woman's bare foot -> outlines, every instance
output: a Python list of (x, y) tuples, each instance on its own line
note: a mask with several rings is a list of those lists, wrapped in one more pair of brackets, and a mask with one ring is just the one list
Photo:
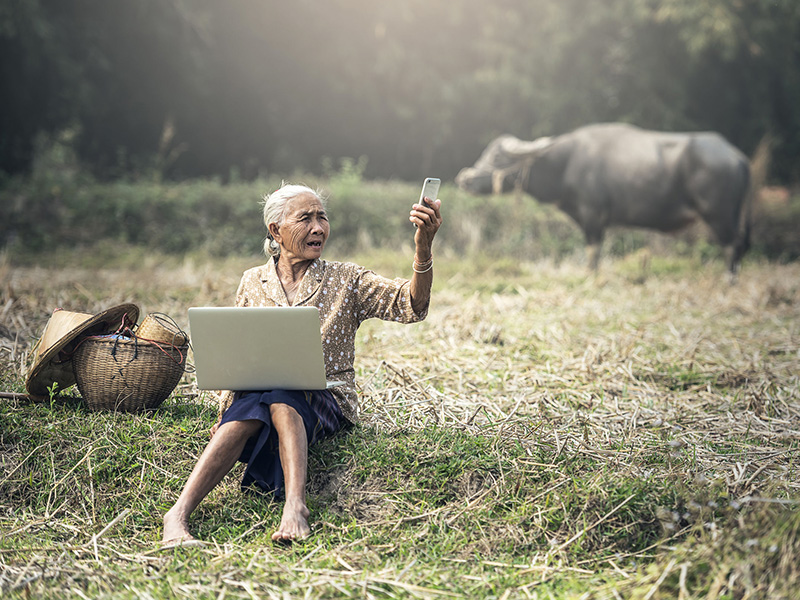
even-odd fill
[(162, 540), (163, 547), (171, 547), (183, 545), (196, 545), (201, 542), (192, 536), (188, 529), (188, 523), (186, 519), (182, 517), (172, 509), (163, 516), (164, 530)]
[(274, 541), (291, 541), (304, 539), (310, 535), (310, 528), (308, 522), (310, 512), (304, 502), (287, 500), (283, 512), (281, 522), (279, 528), (270, 538)]

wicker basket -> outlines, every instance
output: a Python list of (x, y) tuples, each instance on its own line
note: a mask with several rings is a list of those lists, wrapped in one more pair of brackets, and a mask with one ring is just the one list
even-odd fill
[(147, 342), (134, 338), (114, 336), (87, 337), (77, 348), (73, 355), (73, 369), (79, 391), (90, 410), (113, 410), (131, 412), (156, 408), (167, 398), (177, 385), (185, 369), (187, 345), (179, 346)]
[(181, 346), (188, 343), (188, 336), (180, 328), (171, 317), (161, 313), (149, 313), (138, 326), (136, 329), (136, 336), (147, 341), (165, 342), (165, 343), (177, 346)]

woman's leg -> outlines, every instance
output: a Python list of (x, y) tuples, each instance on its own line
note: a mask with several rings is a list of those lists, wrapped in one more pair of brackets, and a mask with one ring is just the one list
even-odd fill
[(262, 421), (253, 420), (227, 422), (219, 427), (200, 457), (185, 485), (182, 492), (174, 506), (163, 516), (164, 525), (163, 542), (179, 542), (194, 539), (188, 529), (189, 517), (205, 496), (212, 490), (233, 467), (240, 456), (245, 444), (249, 438), (256, 434), (263, 425)]
[(308, 454), (308, 441), (304, 421), (295, 409), (285, 404), (277, 403), (270, 405), (272, 423), (278, 437), (280, 459), (285, 481), (285, 504), (279, 529), (272, 536), (272, 540), (289, 540), (306, 538), (310, 533), (308, 519), (310, 512), (306, 505), (305, 494)]

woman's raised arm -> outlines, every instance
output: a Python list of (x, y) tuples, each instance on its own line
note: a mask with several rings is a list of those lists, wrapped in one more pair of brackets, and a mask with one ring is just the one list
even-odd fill
[(417, 226), (414, 237), (415, 247), (415, 253), (412, 266), (413, 272), (410, 282), (410, 290), (412, 307), (415, 313), (419, 314), (428, 306), (433, 278), (433, 263), (432, 246), (433, 240), (442, 222), (440, 210), (441, 203), (439, 199), (432, 200), (426, 198), (426, 204), (413, 204), (409, 220)]

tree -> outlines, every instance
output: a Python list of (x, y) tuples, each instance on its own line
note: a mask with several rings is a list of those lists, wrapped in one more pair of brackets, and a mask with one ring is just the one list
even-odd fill
[(620, 120), (660, 130), (717, 130), (748, 153), (768, 130), (774, 135), (774, 175), (783, 180), (800, 180), (800, 115), (793, 106), (800, 95), (800, 5), (794, 0), (458, 0), (448, 2), (376, 0), (229, 0), (11, 0), (0, 7), (0, 74), (5, 92), (0, 99), (0, 170), (23, 173), (30, 166), (37, 134), (72, 128), (79, 159), (96, 174), (107, 177), (142, 174), (172, 177), (256, 175), (260, 172), (320, 171), (324, 157), (368, 157), (366, 176), (414, 179), (435, 173), (447, 179), (474, 160), (489, 139), (506, 132), (525, 138), (558, 134), (591, 122)]

